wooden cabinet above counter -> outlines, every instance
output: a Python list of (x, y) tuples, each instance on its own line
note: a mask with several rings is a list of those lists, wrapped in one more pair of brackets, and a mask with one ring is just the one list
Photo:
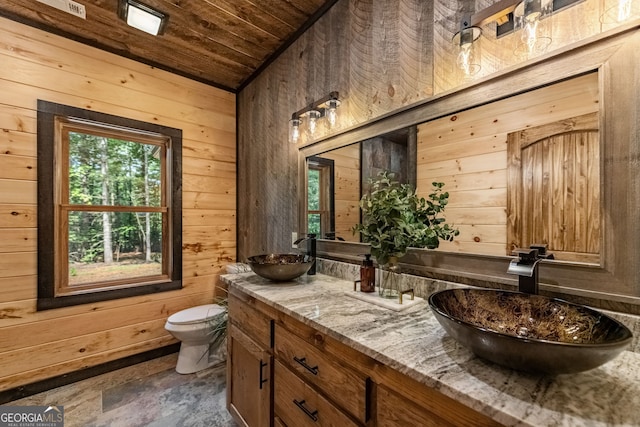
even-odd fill
[[(554, 377), (540, 377), (503, 368), (480, 359), (448, 337), (424, 301), (400, 312), (390, 310), (345, 296), (345, 292), (353, 292), (353, 282), (322, 275), (304, 276), (291, 283), (275, 284), (250, 273), (223, 275), (222, 280), (229, 285), (229, 313), (232, 337), (237, 329), (261, 343), (253, 354), (260, 355), (257, 359), (234, 357), (234, 340), (229, 341), (228, 390), (237, 390), (237, 382), (244, 377), (235, 371), (248, 372), (259, 380), (262, 371), (267, 385), (268, 417), (272, 425), (294, 427), (310, 425), (317, 426), (459, 426), (634, 425), (637, 421), (631, 408), (640, 407), (640, 354), (634, 351), (626, 351), (612, 361), (596, 369), (578, 374)], [(240, 425), (254, 426), (244, 414), (231, 396), (228, 407)], [(250, 407), (254, 411), (267, 405), (254, 400)], [(245, 369), (241, 364), (245, 359), (250, 366)], [(270, 365), (263, 368), (258, 359)], [(253, 387), (259, 387), (259, 381), (253, 381)]]

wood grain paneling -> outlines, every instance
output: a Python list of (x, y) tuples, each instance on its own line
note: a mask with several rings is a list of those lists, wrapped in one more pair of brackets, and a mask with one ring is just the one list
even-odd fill
[[(507, 75), (518, 68), (535, 66), (533, 60), (514, 57), (513, 50), (515, 34), (495, 39), (492, 30), (493, 24), (488, 25), (482, 38), (482, 71), (472, 80), (463, 80), (456, 70), (452, 36), (458, 31), (462, 17), (494, 4), (494, 0), (471, 0), (422, 2), (397, 0), (384, 2), (341, 0), (258, 77), (239, 93), (239, 194), (245, 194), (239, 205), (239, 223), (241, 231), (239, 251), (241, 257), (265, 250), (284, 250), (290, 247), (290, 233), (297, 230), (304, 215), (290, 195), (297, 181), (301, 187), (305, 163), (294, 164), (296, 147), (287, 144), (287, 121), (293, 112), (332, 90), (337, 90), (341, 93), (340, 125), (331, 132), (322, 129), (319, 142), (303, 141), (297, 148), (310, 149), (305, 154), (314, 155), (402, 127), (455, 111), (462, 106), (480, 105), (505, 90), (491, 88), (472, 101), (457, 99), (434, 112), (412, 111), (408, 105), (470, 89), (475, 84), (498, 74), (504, 76), (505, 87), (530, 87), (527, 83), (515, 81)], [(558, 29), (549, 52), (554, 53), (602, 31), (599, 20), (602, 5), (600, 0), (587, 0), (558, 14)], [(495, 138), (468, 145), (469, 150), (478, 154), (500, 152), (505, 163), (506, 133), (495, 132)], [(488, 128), (544, 113), (519, 106), (499, 117), (499, 124), (485, 123)], [(563, 68), (563, 76), (541, 69), (537, 71), (542, 82), (581, 72), (574, 67)], [(469, 139), (469, 129), (456, 128)], [(407, 108), (406, 114), (385, 118)], [(494, 174), (504, 174), (504, 169), (492, 168)], [(582, 58), (576, 54), (574, 65), (581, 63)], [(550, 112), (554, 108), (552, 104), (543, 106)], [(568, 22), (581, 22), (585, 25), (577, 26)], [(431, 142), (439, 143), (437, 134)], [(421, 40), (419, 48), (413, 40)], [(578, 104), (577, 109), (587, 106)]]
[(37, 250), (37, 230), (34, 228), (18, 228), (14, 229), (2, 229), (2, 238), (0, 241), (0, 253), (21, 252), (32, 252)]
[(291, 231), (298, 231), (298, 174), (305, 170), (298, 163), (298, 148), (312, 141), (304, 140), (297, 145), (287, 143), (288, 123), (291, 113), (334, 90), (339, 90), (342, 103), (339, 109), (340, 118), (337, 127), (330, 131), (324, 127), (318, 130), (318, 138), (343, 130), (431, 96), (433, 79), (432, 28), (434, 3), (417, 0), (396, 0), (383, 2), (340, 0), (260, 75), (241, 91), (238, 99), (239, 113), (238, 169), (240, 173), (238, 184), (239, 203), (239, 259), (258, 253), (291, 250)]
[(4, 278), (0, 278), (0, 304), (7, 302), (27, 300), (36, 298), (37, 282), (36, 284), (37, 277), (35, 274), (30, 276), (22, 276), (20, 277), (12, 276)]
[(81, 19), (34, 0), (6, 0), (0, 6), (0, 13), (20, 19), (54, 32), (63, 32), (69, 36), (121, 55), (138, 59), (155, 66), (229, 89), (235, 89), (253, 73), (274, 52), (281, 46), (316, 13), (331, 5), (334, 1), (316, 0), (310, 1), (272, 0), (267, 2), (235, 1), (215, 1), (183, 0), (179, 2), (164, 0), (147, 0), (146, 4), (168, 15), (168, 21), (163, 34), (155, 37), (128, 26), (124, 21), (118, 18), (116, 1), (82, 3), (86, 10), (86, 19)]
[[(0, 391), (170, 344), (176, 341), (163, 327), (168, 315), (182, 309), (212, 301), (218, 275), (228, 262), (235, 260), (235, 186), (235, 96), (226, 92), (0, 18), (0, 62), (7, 65), (0, 68), (0, 188), (0, 356), (3, 363), (0, 372)], [(183, 289), (179, 290), (40, 312), (36, 312), (36, 216), (36, 99), (42, 99), (183, 129)]]
[[(598, 88), (601, 94), (598, 106), (600, 113), (602, 190), (600, 207), (603, 221), (602, 256), (598, 265), (550, 262), (540, 264), (540, 279), (542, 292), (592, 306), (638, 314), (640, 305), (640, 287), (638, 261), (628, 254), (640, 253), (640, 240), (628, 237), (640, 235), (640, 224), (636, 213), (640, 204), (640, 188), (637, 177), (640, 173), (638, 130), (640, 79), (630, 78), (638, 74), (640, 33), (640, 21), (634, 20), (606, 33), (575, 43), (568, 41), (565, 47), (539, 60), (508, 68), (477, 84), (465, 86), (379, 120), (330, 137), (317, 144), (303, 147), (301, 158), (337, 148), (354, 140), (363, 140), (396, 129), (444, 117), (451, 117), (452, 112), (500, 100), (513, 95), (514, 90), (528, 91), (598, 70)], [(403, 268), (414, 273), (474, 285), (516, 288), (517, 279), (506, 273), (507, 256), (487, 256), (477, 253), (452, 253), (440, 250), (433, 251), (411, 250), (403, 259)], [(318, 251), (325, 256), (354, 262), (366, 246), (359, 244), (322, 241), (318, 245)], [(453, 208), (447, 210), (447, 218), (460, 217), (477, 218), (481, 216), (483, 221), (499, 218), (502, 223), (506, 223), (506, 210), (502, 208)]]
[[(510, 255), (512, 246), (507, 245), (507, 223), (506, 219), (508, 178), (507, 171), (508, 162), (507, 145), (509, 134), (521, 130), (531, 142), (536, 140), (538, 126), (558, 122), (551, 127), (560, 131), (574, 127), (575, 120), (569, 120), (577, 110), (583, 114), (598, 112), (599, 106), (598, 74), (592, 73), (527, 93), (509, 98), (419, 125), (418, 130), (418, 194), (425, 198), (431, 191), (433, 181), (445, 182), (444, 190), (449, 192), (450, 198), (444, 215), (448, 222), (460, 227), (461, 233), (453, 243), (443, 242), (441, 249), (445, 250), (492, 255)], [(542, 193), (542, 188), (535, 187), (517, 193), (533, 196)], [(575, 197), (564, 190), (555, 192), (549, 189), (548, 197), (535, 200), (550, 199), (559, 194)], [(543, 221), (532, 222), (527, 229), (543, 229)], [(529, 206), (533, 212), (543, 212), (542, 206)], [(474, 227), (487, 227), (483, 233), (474, 232)], [(567, 252), (578, 252), (569, 248)], [(558, 231), (562, 227), (552, 227)], [(584, 162), (585, 168), (590, 163)], [(489, 235), (488, 230), (495, 231)], [(573, 158), (573, 153), (567, 157)]]
[(323, 154), (321, 157), (329, 159), (334, 161), (334, 181), (335, 221), (335, 235), (349, 241), (359, 241), (358, 237), (353, 235), (351, 228), (360, 221), (359, 201), (360, 199), (360, 151), (359, 144), (355, 144)]

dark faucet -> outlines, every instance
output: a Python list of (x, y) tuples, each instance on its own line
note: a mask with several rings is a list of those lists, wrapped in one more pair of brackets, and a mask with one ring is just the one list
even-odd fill
[(297, 245), (303, 241), (307, 241), (307, 255), (313, 258), (313, 263), (311, 267), (306, 274), (311, 275), (316, 275), (316, 234), (310, 233), (305, 237), (300, 238), (294, 241), (294, 244)]
[(518, 259), (512, 260), (509, 265), (507, 273), (518, 275), (518, 291), (531, 294), (538, 294), (538, 264), (541, 259), (554, 259), (553, 254), (546, 252), (546, 245), (542, 244), (530, 245), (530, 248), (518, 248), (513, 251), (513, 254), (518, 256)]

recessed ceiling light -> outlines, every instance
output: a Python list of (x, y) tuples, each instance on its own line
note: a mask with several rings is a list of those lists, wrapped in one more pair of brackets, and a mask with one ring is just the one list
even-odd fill
[(169, 16), (135, 0), (120, 0), (118, 12), (120, 18), (124, 20), (128, 25), (153, 35), (158, 35), (163, 33)]

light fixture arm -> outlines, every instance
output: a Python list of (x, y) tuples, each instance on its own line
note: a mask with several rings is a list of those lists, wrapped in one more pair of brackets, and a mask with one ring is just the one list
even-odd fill
[(309, 104), (305, 107), (292, 114), (292, 119), (298, 119), (306, 114), (310, 111), (314, 110), (320, 112), (321, 116), (319, 117), (324, 117), (325, 113), (325, 105), (328, 101), (333, 100), (339, 100), (339, 92), (333, 91), (324, 97)]
[(480, 27), (489, 23), (495, 21), (500, 25), (508, 21), (508, 14), (514, 11), (517, 5), (523, 1), (521, 0), (501, 0), (488, 7), (472, 15), (468, 26), (478, 26)]

